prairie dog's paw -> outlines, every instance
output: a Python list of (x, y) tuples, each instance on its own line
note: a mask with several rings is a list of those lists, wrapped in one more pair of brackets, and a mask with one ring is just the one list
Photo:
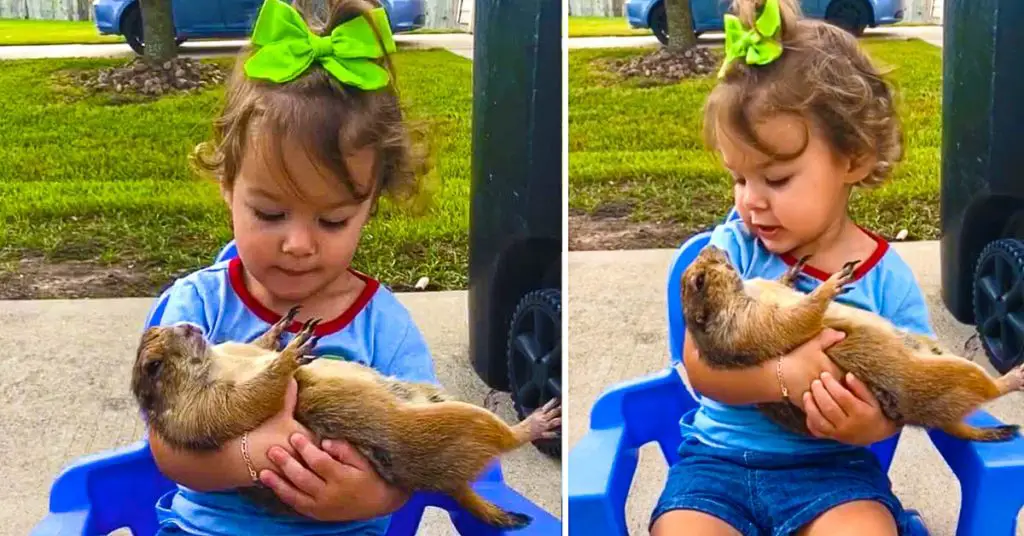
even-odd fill
[(281, 353), (287, 354), (294, 359), (301, 365), (305, 364), (315, 359), (315, 356), (310, 355), (320, 337), (313, 337), (314, 331), (321, 321), (320, 319), (311, 319), (304, 324), (302, 328), (289, 343)]
[(812, 255), (805, 255), (796, 261), (794, 265), (789, 268), (780, 280), (781, 283), (787, 286), (791, 287), (794, 285), (797, 278), (800, 273), (807, 264), (811, 256)]
[(557, 430), (561, 424), (561, 409), (560, 400), (556, 398), (549, 401), (542, 407), (536, 410), (524, 420), (528, 427), (531, 442), (540, 439), (549, 439), (557, 437)]
[(839, 273), (839, 278), (838, 285), (842, 287), (852, 282), (854, 278), (856, 267), (860, 262), (860, 260), (855, 260), (845, 263), (842, 269)]
[(833, 298), (850, 290), (850, 287), (845, 286), (853, 281), (856, 266), (860, 261), (856, 260), (845, 263), (841, 270), (832, 274), (824, 284), (824, 290)]
[(302, 306), (296, 305), (289, 310), (286, 314), (269, 328), (266, 332), (253, 342), (256, 345), (272, 351), (278, 351), (280, 348), (280, 340), (282, 335), (292, 322)]

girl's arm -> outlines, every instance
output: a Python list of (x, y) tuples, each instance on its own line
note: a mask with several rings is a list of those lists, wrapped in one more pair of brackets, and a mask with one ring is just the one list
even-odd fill
[[(206, 452), (177, 449), (166, 443), (153, 430), (149, 430), (149, 445), (155, 461), (162, 473), (173, 481), (197, 491), (215, 491), (253, 485), (253, 481), (243, 458), (240, 437), (231, 439), (215, 451)], [(296, 432), (312, 439), (312, 434), (294, 419), (293, 413), (297, 398), (297, 383), (292, 379), (285, 395), (285, 403), (281, 411), (248, 434), (247, 445), (250, 459), (257, 474), (263, 469), (274, 468), (273, 463), (268, 459), (267, 450), (275, 444), (294, 456), (295, 452), (289, 441), (289, 437)]]
[(218, 450), (210, 452), (201, 452), (178, 450), (165, 443), (159, 435), (150, 429), (148, 436), (150, 450), (159, 469), (169, 479), (187, 487), (199, 491), (214, 491), (249, 485), (251, 480), (242, 458), (240, 448), (240, 439), (234, 439), (225, 444)]
[[(691, 386), (701, 394), (725, 404), (740, 405), (782, 401), (783, 397), (778, 375), (778, 359), (774, 359), (756, 366), (729, 370), (710, 368), (701, 358), (688, 333), (684, 337), (683, 362)], [(835, 377), (842, 377), (841, 371), (823, 351), (841, 340), (846, 335), (828, 328), (816, 337), (782, 358), (782, 374), (792, 403), (803, 408), (802, 393), (810, 389), (811, 382), (827, 371)]]

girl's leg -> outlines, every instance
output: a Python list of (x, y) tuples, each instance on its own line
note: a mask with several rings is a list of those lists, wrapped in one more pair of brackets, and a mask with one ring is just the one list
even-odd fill
[(698, 534), (704, 536), (742, 536), (742, 533), (724, 521), (712, 515), (692, 510), (673, 510), (660, 515), (651, 529), (651, 536), (669, 536), (693, 534)]
[[(846, 452), (827, 452), (794, 456), (796, 464), (758, 473), (759, 508), (771, 513), (773, 536), (857, 536), (862, 535), (895, 536), (906, 522), (904, 508), (893, 492), (887, 476), (878, 463), (877, 458), (867, 449), (856, 449)], [(780, 458), (787, 466), (790, 462)]]
[(797, 532), (797, 536), (856, 536), (866, 534), (881, 536), (898, 536), (896, 523), (890, 510), (880, 502), (869, 500), (856, 500), (841, 504), (827, 511), (806, 525)]
[(663, 491), (653, 511), (648, 531), (655, 536), (692, 535), (725, 536), (760, 536), (766, 534), (756, 523), (751, 509), (752, 499), (750, 492), (750, 485), (753, 474), (752, 470), (743, 464), (744, 452), (702, 445), (695, 438), (685, 438), (679, 449), (681, 459), (670, 468)]

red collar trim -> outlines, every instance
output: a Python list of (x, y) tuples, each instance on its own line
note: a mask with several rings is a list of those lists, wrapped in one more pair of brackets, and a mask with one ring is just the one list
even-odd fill
[[(859, 280), (875, 266), (882, 258), (890, 247), (888, 242), (878, 235), (858, 225), (858, 228), (876, 242), (877, 246), (871, 255), (863, 262), (858, 265), (854, 272), (853, 281)], [(829, 278), (832, 274), (809, 265), (805, 265), (802, 272), (815, 278), (823, 282)], [(787, 265), (792, 266), (797, 263), (797, 259), (789, 253), (779, 255)]]
[[(324, 336), (337, 332), (344, 328), (364, 309), (378, 289), (381, 284), (376, 280), (350, 268), (349, 272), (364, 281), (365, 285), (363, 290), (352, 304), (339, 316), (318, 326), (313, 333), (317, 336)], [(230, 285), (236, 294), (247, 308), (262, 320), (272, 325), (280, 320), (283, 315), (276, 313), (257, 300), (250, 292), (245, 283), (243, 267), (240, 258), (234, 257), (229, 262), (228, 268)], [(287, 330), (292, 333), (297, 333), (302, 327), (302, 323), (294, 320)]]

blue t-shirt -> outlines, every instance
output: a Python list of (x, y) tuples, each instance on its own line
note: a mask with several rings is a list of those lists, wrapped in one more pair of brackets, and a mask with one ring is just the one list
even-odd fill
[[(835, 299), (841, 302), (877, 313), (905, 331), (934, 336), (923, 295), (909, 267), (883, 239), (868, 232), (878, 243), (874, 253), (858, 265), (849, 291)], [(682, 435), (695, 437), (709, 445), (737, 449), (784, 453), (839, 450), (860, 448), (829, 439), (820, 439), (790, 432), (766, 418), (754, 405), (728, 405), (701, 395), (699, 409), (695, 412), (692, 425), (682, 422)], [(719, 225), (711, 234), (710, 244), (724, 250), (743, 280), (756, 278), (779, 279), (797, 260), (789, 255), (776, 255), (770, 252), (750, 233), (740, 219)], [(831, 275), (806, 265), (796, 281), (796, 287), (803, 292), (810, 292)]]
[[(314, 333), (320, 337), (314, 352), (318, 355), (363, 363), (385, 374), (412, 381), (437, 383), (432, 360), (424, 339), (406, 310), (391, 292), (369, 277), (353, 272), (365, 282), (365, 288), (355, 302), (339, 317), (319, 325)], [(384, 534), (390, 521), (390, 515), (359, 522), (327, 523), (300, 517), (273, 515), (248, 501), (235, 491), (201, 492), (179, 485), (177, 490), (162, 497), (157, 504), (157, 514), (162, 525), (175, 525), (189, 533), (212, 535), (262, 534), (315, 535), (319, 536)], [(241, 261), (235, 258), (195, 272), (175, 282), (159, 323), (164, 326), (186, 321), (198, 325), (213, 345), (228, 341), (248, 342), (258, 338), (281, 317), (257, 301), (245, 286)], [(282, 338), (283, 343), (290, 340), (300, 327), (297, 321)]]

